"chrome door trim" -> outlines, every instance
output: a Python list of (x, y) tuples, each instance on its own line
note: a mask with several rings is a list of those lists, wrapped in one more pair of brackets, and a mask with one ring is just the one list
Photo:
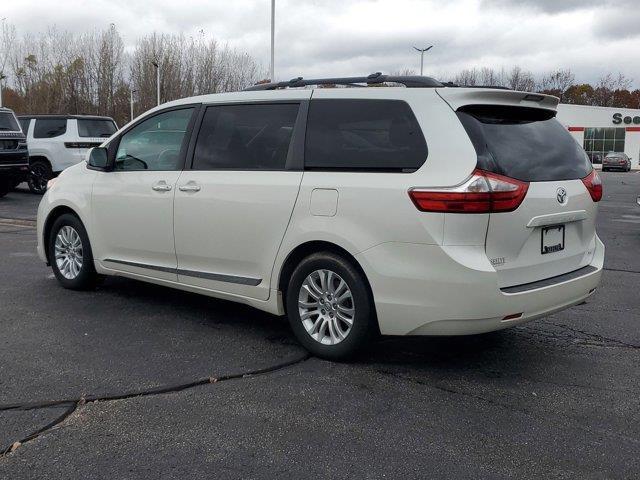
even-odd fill
[(224, 274), (180, 269), (127, 261), (114, 259), (104, 259), (103, 262), (113, 263), (152, 270), (160, 271), (168, 273), (174, 273), (178, 275), (224, 282), (252, 286), (258, 286), (262, 281), (262, 279)]

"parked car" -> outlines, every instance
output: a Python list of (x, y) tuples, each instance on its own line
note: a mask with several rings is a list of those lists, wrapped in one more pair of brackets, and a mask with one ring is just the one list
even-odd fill
[(41, 194), (45, 192), (47, 181), (56, 176), (63, 170), (84, 160), (89, 149), (100, 144), (118, 130), (113, 118), (100, 116), (64, 115), (26, 115), (18, 117), (26, 136), (29, 147), (31, 175), (28, 180), (29, 187), (32, 192)]
[[(153, 109), (90, 152), (88, 163), (72, 166), (51, 182), (37, 212), (38, 252), (65, 289), (89, 289), (104, 275), (118, 275), (247, 304), (274, 314), (286, 315), (300, 343), (317, 356), (339, 360), (352, 354), (373, 335), (470, 335), (497, 330), (524, 323), (582, 302), (599, 286), (605, 250), (594, 229), (602, 185), (584, 151), (555, 118), (557, 97), (496, 89), (447, 87), (427, 77), (376, 76), (289, 82), (252, 87), (249, 91), (201, 96), (168, 103)], [(322, 82), (349, 85), (364, 83), (362, 88), (290, 89)], [(407, 85), (403, 87), (366, 88), (386, 82)]]
[(11, 189), (27, 179), (29, 172), (29, 158), (26, 140), (24, 135), (13, 111), (7, 108), (0, 107), (0, 197), (4, 197)]
[(612, 152), (606, 155), (602, 163), (602, 171), (614, 170), (631, 171), (631, 159), (624, 153), (616, 152)]

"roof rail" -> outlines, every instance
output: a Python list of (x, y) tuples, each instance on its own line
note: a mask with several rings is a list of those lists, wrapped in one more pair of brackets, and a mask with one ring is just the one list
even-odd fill
[(431, 77), (421, 76), (401, 76), (383, 75), (380, 71), (365, 77), (346, 77), (311, 79), (304, 79), (301, 77), (294, 78), (288, 81), (269, 83), (257, 84), (245, 89), (245, 91), (267, 90), (271, 90), (296, 87), (301, 87), (313, 85), (334, 85), (361, 86), (357, 84), (375, 85), (387, 82), (402, 84), (409, 88), (426, 88), (441, 87), (444, 85)]

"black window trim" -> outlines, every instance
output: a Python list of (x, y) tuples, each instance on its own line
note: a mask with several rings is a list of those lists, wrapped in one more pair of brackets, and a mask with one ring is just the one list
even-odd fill
[[(196, 123), (187, 154), (188, 161), (185, 170), (196, 172), (238, 172), (247, 171), (254, 172), (271, 171), (275, 172), (290, 171), (302, 171), (303, 169), (306, 127), (309, 108), (309, 99), (283, 99), (281, 100), (254, 100), (233, 102), (233, 101), (219, 103), (215, 102), (203, 104)], [(294, 126), (284, 169), (248, 168), (225, 168), (201, 170), (193, 168), (195, 152), (195, 148), (206, 110), (211, 107), (237, 106), (240, 105), (275, 105), (282, 104), (299, 105), (298, 112)]]
[[(415, 173), (424, 167), (428, 160), (429, 156), (429, 145), (424, 131), (409, 102), (403, 99), (395, 98), (335, 98), (312, 98), (311, 102), (338, 101), (377, 102), (388, 102), (390, 101), (404, 103), (411, 113), (422, 134), (425, 144), (425, 154), (424, 161), (417, 169), (385, 168), (374, 168), (340, 167), (314, 167), (308, 166), (303, 161), (303, 170), (313, 172), (351, 173), (381, 173), (407, 175)], [(306, 157), (306, 137), (303, 147)], [(305, 137), (308, 129), (308, 124), (306, 124), (305, 133)]]
[[(170, 171), (181, 171), (185, 170), (185, 161), (187, 157), (187, 152), (191, 145), (196, 119), (199, 119), (203, 109), (201, 103), (188, 103), (174, 106), (155, 111), (141, 118), (135, 123), (129, 126), (121, 132), (107, 144), (109, 168), (102, 171), (113, 172), (140, 172), (151, 171), (155, 172)], [(194, 109), (185, 133), (180, 150), (178, 163), (175, 169), (167, 170), (147, 170), (143, 169), (127, 170), (116, 170), (115, 167), (116, 154), (123, 136), (143, 122), (152, 118), (158, 115), (173, 111), (188, 109), (189, 107)], [(90, 167), (87, 162), (87, 168), (92, 169), (96, 167)]]

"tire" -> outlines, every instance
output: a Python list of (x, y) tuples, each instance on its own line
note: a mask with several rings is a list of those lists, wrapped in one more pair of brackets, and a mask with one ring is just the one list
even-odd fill
[[(95, 270), (92, 252), (88, 236), (82, 222), (74, 214), (64, 214), (54, 221), (48, 241), (49, 260), (54, 274), (61, 285), (65, 288), (73, 290), (87, 290), (95, 288), (100, 279)], [(65, 265), (64, 258), (77, 258), (79, 249), (80, 263), (79, 269), (77, 262), (72, 262), (73, 266), (66, 269), (64, 265), (69, 266), (69, 261)], [(56, 242), (63, 252), (60, 260), (56, 258)]]
[(28, 180), (27, 180), (30, 191), (36, 194), (44, 194), (46, 191), (46, 187), (47, 183), (53, 176), (52, 170), (50, 164), (44, 160), (36, 160), (30, 163), (30, 174)]
[[(372, 297), (365, 278), (351, 263), (340, 256), (330, 252), (319, 252), (311, 255), (303, 259), (293, 272), (289, 280), (286, 293), (286, 303), (289, 322), (298, 340), (309, 352), (318, 357), (331, 360), (344, 360), (353, 356), (371, 337), (374, 332), (375, 321)], [(325, 288), (321, 295), (321, 283), (326, 285), (329, 278), (332, 286)], [(338, 292), (343, 299), (338, 301), (330, 293)], [(322, 271), (326, 272), (322, 281), (319, 275)], [(345, 294), (345, 284), (350, 296)], [(299, 302), (308, 303), (305, 308)], [(352, 320), (350, 325), (346, 320)]]
[(8, 181), (4, 180), (0, 180), (0, 198), (1, 198), (7, 195), (11, 189), (11, 185)]

